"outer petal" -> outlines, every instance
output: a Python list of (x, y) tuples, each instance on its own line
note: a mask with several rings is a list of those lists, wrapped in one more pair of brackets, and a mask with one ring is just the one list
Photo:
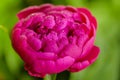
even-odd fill
[(19, 12), (17, 15), (19, 19), (25, 18), (29, 15), (33, 13), (40, 12), (41, 12), (46, 9), (51, 7), (54, 6), (50, 4), (47, 4), (39, 6), (34, 6), (26, 8)]
[[(58, 59), (54, 61), (50, 60), (45, 62), (46, 66), (47, 67), (43, 70), (46, 70), (46, 73), (51, 74), (58, 73), (63, 71), (69, 68), (74, 62), (75, 61), (74, 58), (67, 56), (66, 57), (60, 58), (58, 58)], [(49, 66), (49, 67), (48, 68), (48, 66)]]
[(61, 72), (67, 69), (74, 63), (74, 59), (68, 56), (65, 57), (61, 58), (60, 58), (54, 61), (52, 60), (45, 60), (47, 61), (43, 60), (39, 60), (37, 59), (31, 66), (27, 65), (25, 65), (25, 69), (28, 71), (31, 76), (42, 77), (44, 77), (44, 75), (49, 74), (53, 74)]
[(93, 45), (94, 41), (94, 37), (93, 37), (84, 45), (82, 54), (80, 55), (80, 59), (84, 58), (89, 52), (91, 49)]
[(87, 15), (89, 19), (89, 22), (90, 20), (92, 24), (93, 23), (96, 29), (97, 27), (97, 22), (95, 18), (96, 17), (93, 17), (89, 10), (88, 10), (84, 8), (78, 8), (78, 11), (81, 12), (85, 13)]
[(12, 33), (11, 37), (12, 41), (12, 44), (15, 49), (15, 51), (18, 43), (19, 37), (21, 33), (21, 29), (19, 28), (17, 28), (13, 30)]
[(94, 62), (97, 58), (100, 51), (98, 47), (94, 46), (93, 46), (91, 50), (87, 56), (82, 60), (81, 60), (78, 62), (77, 62), (70, 67), (69, 70), (72, 72), (76, 72), (81, 70), (87, 67)]
[(89, 34), (90, 39), (88, 39), (83, 47), (83, 51), (80, 57), (80, 59), (84, 58), (89, 52), (94, 44), (95, 37), (96, 33), (95, 30), (94, 25), (90, 26), (92, 27), (91, 30), (91, 32)]
[(47, 74), (45, 70), (46, 70), (45, 61), (41, 60), (37, 60), (31, 65), (29, 65), (25, 64), (25, 68), (31, 76), (38, 77), (43, 77)]
[[(28, 15), (30, 16), (26, 18), (22, 20), (24, 20), (22, 27), (28, 28), (29, 27), (32, 29), (36, 28), (35, 25), (39, 24), (37, 23), (41, 24), (43, 21), (43, 17), (44, 19), (45, 14), (40, 12), (41, 13), (35, 13)], [(20, 21), (21, 21), (21, 20), (20, 19)]]
[(99, 54), (100, 50), (97, 46), (93, 46), (91, 51), (90, 52), (83, 60), (85, 59), (86, 61), (86, 59), (91, 63), (93, 63), (97, 58)]
[(73, 64), (75, 60), (72, 58), (68, 56), (66, 56), (66, 57), (58, 59), (56, 62), (57, 73), (61, 72), (67, 69)]
[[(20, 33), (21, 33), (21, 29), (17, 28), (13, 31), (12, 35), (13, 33), (12, 37), (13, 41), (12, 44), (13, 46), (20, 56), (24, 61), (26, 63), (31, 64), (31, 62), (33, 62), (35, 58), (36, 57), (35, 52), (34, 52), (30, 50), (34, 50), (30, 47), (29, 46), (27, 43), (27, 37), (24, 35), (21, 36)], [(29, 59), (28, 60), (28, 58), (29, 58)]]

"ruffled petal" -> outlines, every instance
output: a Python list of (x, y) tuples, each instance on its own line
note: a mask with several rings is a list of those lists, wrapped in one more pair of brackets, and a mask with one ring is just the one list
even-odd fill
[(98, 47), (94, 46), (93, 46), (91, 50), (87, 56), (81, 61), (79, 61), (73, 64), (69, 69), (71, 72), (76, 72), (82, 70), (87, 67), (94, 62), (95, 62), (95, 61), (97, 58), (99, 54), (100, 50)]
[(89, 10), (88, 10), (84, 8), (77, 8), (80, 13), (82, 12), (86, 14), (89, 19), (90, 22), (94, 24), (95, 28), (97, 28), (97, 22), (95, 18), (96, 17), (93, 17)]
[(38, 6), (34, 6), (26, 8), (19, 12), (17, 15), (19, 19), (25, 18), (29, 15), (33, 13), (40, 12), (44, 11), (44, 10), (53, 6), (54, 5), (49, 4), (45, 4), (45, 5)]
[(68, 56), (65, 57), (61, 58), (60, 58), (54, 61), (55, 60), (37, 60), (31, 65), (30, 66), (26, 64), (25, 67), (25, 68), (31, 76), (39, 77), (43, 77), (47, 74), (53, 74), (61, 72), (67, 69), (73, 64), (75, 60), (72, 58)]
[(74, 63), (75, 59), (71, 57), (67, 56), (66, 56), (62, 58), (60, 58), (56, 61), (56, 65), (57, 71), (56, 72), (58, 73), (63, 71), (67, 69)]

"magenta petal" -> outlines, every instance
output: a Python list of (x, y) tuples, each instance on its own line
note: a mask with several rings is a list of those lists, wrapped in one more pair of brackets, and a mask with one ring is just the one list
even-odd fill
[(88, 17), (90, 22), (92, 22), (97, 29), (97, 22), (95, 18), (96, 17), (93, 17), (89, 10), (88, 10), (84, 8), (78, 8), (79, 12), (81, 12), (85, 13)]
[[(32, 61), (34, 61), (35, 55), (34, 56), (33, 52), (29, 51), (28, 45), (27, 42), (27, 37), (24, 35), (20, 35), (21, 33), (21, 29), (17, 28), (15, 28), (12, 33), (13, 44), (12, 42), (12, 44), (15, 49), (19, 54), (21, 58), (25, 61), (25, 63), (31, 64)], [(29, 60), (27, 59), (30, 58)], [(14, 36), (13, 37), (13, 35), (14, 35)]]
[(39, 8), (38, 6), (31, 6), (33, 7), (29, 7), (21, 11), (17, 14), (18, 18), (21, 19), (26, 17), (32, 13), (38, 12)]
[(38, 49), (39, 51), (42, 45), (42, 42), (37, 38), (36, 38), (33, 36), (29, 36), (28, 38), (28, 42), (30, 46), (34, 49), (38, 51)]
[(47, 66), (50, 66), (46, 68), (46, 70), (49, 74), (53, 74), (57, 73), (57, 70), (55, 61), (49, 60), (50, 61), (46, 61)]
[(82, 22), (84, 22), (85, 23), (87, 28), (90, 29), (91, 28), (90, 23), (89, 17), (84, 13), (80, 13), (81, 17), (80, 15)]
[(25, 18), (29, 15), (33, 13), (40, 12), (46, 9), (47, 8), (49, 8), (53, 6), (50, 4), (45, 4), (47, 5), (35, 6), (29, 7), (24, 9), (17, 14), (18, 18), (20, 19)]
[(42, 60), (52, 60), (57, 59), (57, 55), (55, 53), (49, 52), (42, 52), (44, 53), (40, 52), (42, 53), (38, 53), (37, 59)]
[(87, 67), (91, 64), (96, 60), (98, 56), (100, 51), (98, 47), (94, 46), (93, 46), (91, 50), (87, 56), (81, 61), (75, 63), (68, 69), (72, 72), (76, 72), (82, 70)]
[(77, 9), (71, 6), (66, 6), (68, 7), (64, 8), (72, 12), (77, 12)]
[(91, 15), (92, 15), (88, 9), (84, 8), (77, 8), (79, 12), (83, 12), (84, 13), (89, 17), (91, 17)]
[(76, 72), (81, 70), (85, 68), (89, 65), (90, 65), (89, 61), (86, 60), (86, 61), (74, 63), (69, 69), (71, 72)]
[(27, 37), (23, 35), (21, 36), (20, 37), (18, 46), (17, 44), (18, 48), (18, 52), (20, 56), (24, 61), (26, 63), (31, 64), (33, 61), (34, 63), (34, 61), (36, 57), (35, 53), (37, 53), (33, 50), (31, 49), (33, 48), (29, 47), (29, 45), (27, 43)]
[[(51, 52), (56, 52), (58, 49), (58, 47), (55, 41), (47, 41), (45, 47), (44, 46), (44, 51)], [(48, 45), (48, 43), (49, 43), (49, 44)]]
[(100, 52), (100, 49), (98, 47), (94, 46), (93, 46), (91, 51), (90, 52), (84, 59), (86, 59), (91, 63), (93, 63), (97, 58)]
[(57, 26), (56, 24), (58, 30), (64, 29), (66, 27), (67, 23), (67, 19), (64, 19), (56, 18), (56, 22)]
[(47, 74), (46, 73), (45, 69), (46, 71), (45, 67), (46, 69), (45, 63), (46, 62), (41, 60), (37, 60), (30, 66), (25, 65), (25, 68), (31, 76), (38, 77), (43, 77)]
[(92, 26), (91, 34), (90, 32), (89, 35), (90, 39), (87, 41), (83, 47), (83, 51), (80, 57), (81, 59), (85, 57), (89, 52), (93, 46), (95, 38), (96, 33), (95, 30), (94, 26)]
[(28, 70), (28, 71), (31, 76), (42, 77), (46, 74), (49, 73), (47, 74), (52, 74), (57, 73), (63, 71), (67, 69), (74, 63), (74, 59), (68, 56), (65, 57), (61, 58), (60, 58), (54, 61), (50, 60), (45, 60), (47, 61), (41, 60), (37, 60), (30, 66), (25, 65), (25, 69)]
[(92, 37), (85, 45), (83, 48), (83, 51), (80, 57), (82, 59), (83, 58), (88, 54), (92, 47), (94, 42), (94, 37)]
[(78, 13), (74, 13), (73, 16), (73, 18), (75, 21), (82, 22), (81, 18), (79, 17), (81, 17)]
[(56, 61), (56, 72), (61, 72), (67, 69), (74, 63), (75, 59), (68, 56), (61, 58)]
[(97, 22), (95, 17), (94, 16), (91, 20), (93, 23), (96, 29), (97, 29)]
[(81, 53), (82, 48), (81, 50), (77, 45), (67, 45), (63, 50), (61, 54), (65, 56), (67, 55), (68, 56), (75, 58), (75, 59), (79, 57)]
[(16, 51), (17, 49), (18, 46), (16, 46), (20, 43), (17, 43), (19, 39), (19, 37), (21, 33), (21, 29), (19, 28), (15, 28), (12, 32), (12, 37), (11, 35), (12, 39), (12, 44)]
[(55, 21), (53, 16), (47, 16), (46, 18), (45, 16), (44, 24), (43, 22), (44, 26), (45, 26), (49, 29), (52, 29), (55, 25)]
[(43, 19), (45, 15), (44, 13), (32, 13), (34, 14), (30, 14), (29, 17), (26, 18), (24, 23), (23, 26), (26, 27), (26, 28), (35, 26), (38, 22), (40, 25), (43, 21)]

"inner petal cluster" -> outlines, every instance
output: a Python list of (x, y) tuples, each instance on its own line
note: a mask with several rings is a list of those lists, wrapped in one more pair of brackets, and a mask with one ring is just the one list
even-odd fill
[(38, 52), (52, 52), (62, 57), (63, 56), (67, 55), (72, 57), (75, 58), (79, 57), (82, 50), (82, 47), (87, 39), (88, 38), (88, 34), (89, 30), (86, 24), (86, 18), (82, 15), (78, 13), (76, 13), (74, 9), (70, 11), (70, 8), (59, 11), (55, 10), (52, 10), (46, 13), (38, 12), (40, 13), (34, 13), (30, 15), (25, 19), (24, 19), (23, 23), (22, 28), (24, 28), (24, 32), (21, 34), (24, 35), (27, 37), (28, 41), (27, 41), (30, 46), (35, 50)]

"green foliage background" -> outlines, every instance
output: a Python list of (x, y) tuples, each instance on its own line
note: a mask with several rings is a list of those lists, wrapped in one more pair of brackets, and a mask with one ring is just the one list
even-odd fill
[(120, 45), (120, 0), (0, 0), (0, 80), (39, 80), (39, 79), (32, 77), (30, 77), (24, 69), (23, 67), (23, 63), (19, 56), (17, 54), (13, 49), (11, 45), (10, 36), (11, 29), (12, 29), (14, 25), (17, 21), (18, 20), (16, 16), (17, 12), (26, 7), (32, 5), (37, 5), (45, 3), (61, 4), (66, 5), (71, 5), (77, 7), (85, 7), (91, 10), (92, 14), (97, 18), (98, 22), (98, 27), (97, 36), (95, 44), (101, 47), (101, 52), (97, 61), (92, 65), (86, 69), (80, 72), (76, 73), (71, 73), (70, 80), (120, 80), (120, 55), (119, 51)]

